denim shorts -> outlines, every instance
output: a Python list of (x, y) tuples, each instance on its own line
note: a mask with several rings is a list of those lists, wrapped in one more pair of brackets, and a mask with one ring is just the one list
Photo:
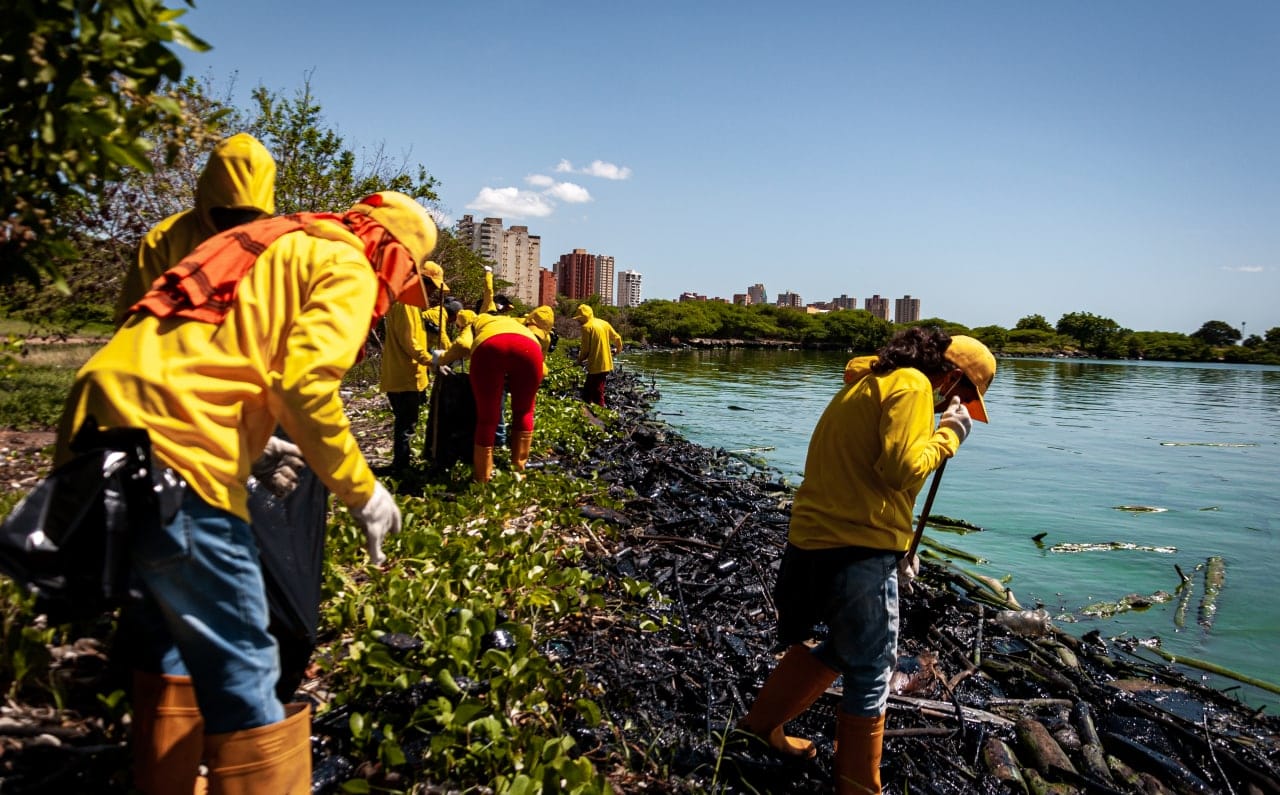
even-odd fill
[(843, 676), (843, 710), (856, 716), (873, 717), (883, 713), (887, 705), (889, 682), (896, 663), (899, 616), (897, 553), (888, 551), (846, 564), (830, 579), (830, 587), (823, 612), (829, 631), (828, 638), (813, 651), (819, 660)]
[(280, 671), (277, 643), (268, 630), (269, 614), (257, 545), (250, 525), (234, 515), (211, 506), (189, 491), (174, 518), (166, 525), (139, 532), (132, 545), (133, 570), (142, 587), (144, 599), (127, 609), (122, 619), (122, 635), (140, 670), (191, 677), (207, 733), (222, 733), (276, 723), (285, 717), (274, 690)]

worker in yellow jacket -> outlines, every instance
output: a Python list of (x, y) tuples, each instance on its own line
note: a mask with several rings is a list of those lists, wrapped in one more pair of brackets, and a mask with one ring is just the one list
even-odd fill
[(510, 393), (513, 432), (511, 436), (512, 463), (517, 471), (524, 470), (529, 456), (533, 432), (536, 397), (544, 372), (542, 343), (523, 319), (481, 312), (455, 339), (451, 348), (434, 354), (434, 367), (443, 367), (470, 357), (470, 384), (476, 407), (476, 422), (473, 440), (473, 478), (479, 482), (488, 482), (492, 476), (494, 440), (502, 408), (504, 389)]
[(155, 280), (209, 237), (238, 225), (270, 216), (274, 213), (277, 165), (264, 145), (246, 132), (227, 137), (214, 148), (197, 180), (194, 207), (167, 217), (151, 229), (140, 244), (135, 263), (127, 272), (117, 302), (114, 316), (117, 326), (124, 322), (128, 309), (150, 289)]
[[(996, 361), (988, 349), (970, 336), (951, 337), (939, 329), (911, 327), (895, 335), (874, 357), (851, 361), (850, 371), (862, 374), (840, 390), (826, 407), (813, 433), (805, 462), (805, 479), (795, 496), (785, 551), (775, 591), (779, 642), (789, 647), (739, 726), (786, 756), (813, 757), (813, 742), (784, 734), (783, 726), (810, 706), (842, 674), (843, 698), (837, 721), (834, 772), (837, 793), (881, 793), (880, 765), (889, 682), (896, 660), (900, 588), (915, 576), (919, 560), (905, 556), (913, 538), (913, 504), (928, 474), (957, 452), (975, 420), (987, 421), (983, 396), (995, 375)], [(818, 622), (828, 626), (827, 638), (812, 651), (806, 644)], [(942, 412), (935, 428), (934, 414)]]
[(393, 454), (389, 469), (389, 473), (401, 473), (410, 466), (410, 450), (412, 438), (425, 397), (429, 370), (432, 360), (424, 323), (424, 312), (420, 308), (397, 302), (386, 315), (380, 373), (380, 389), (386, 393), (393, 415)]
[(605, 406), (605, 388), (608, 375), (613, 369), (613, 355), (621, 352), (623, 341), (612, 325), (602, 318), (595, 317), (592, 308), (586, 304), (579, 304), (574, 319), (582, 325), (581, 342), (577, 362), (586, 367), (587, 375), (582, 394), (584, 402)]
[[(132, 307), (123, 327), (77, 373), (58, 431), (57, 464), (68, 459), (73, 435), (88, 422), (100, 428), (147, 428), (156, 462), (186, 483), (181, 507), (131, 541), (131, 563), (153, 617), (137, 629), (156, 673), (173, 688), (159, 697), (155, 713), (136, 717), (149, 725), (150, 753), (134, 754), (145, 763), (134, 773), (143, 792), (192, 792), (203, 755), (214, 792), (310, 793), (310, 710), (306, 704), (282, 705), (273, 689), (280, 670), (276, 644), (267, 629), (267, 606), (255, 539), (250, 527), (245, 482), (253, 462), (278, 423), (290, 435), (326, 487), (344, 503), (365, 534), (371, 562), (384, 562), (383, 537), (400, 529), (400, 508), (376, 479), (354, 440), (339, 393), (339, 382), (361, 353), (369, 328), (396, 300), (426, 306), (424, 279), (439, 288), (443, 272), (427, 259), (436, 242), (436, 228), (427, 210), (407, 195), (388, 191), (367, 196), (344, 214), (313, 213), (261, 220), (212, 237), (174, 267)], [(181, 703), (184, 682), (194, 690), (198, 713)]]

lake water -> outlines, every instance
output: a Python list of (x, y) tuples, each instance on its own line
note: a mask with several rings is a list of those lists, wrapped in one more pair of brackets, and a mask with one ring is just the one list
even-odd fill
[[(1041, 602), (1062, 627), (1078, 635), (1096, 628), (1106, 637), (1157, 639), (1168, 652), (1208, 661), (1280, 685), (1280, 613), (1274, 604), (1280, 544), (1280, 366), (1001, 359), (996, 378), (986, 398), (991, 424), (978, 424), (947, 469), (932, 512), (978, 524), (984, 531), (959, 535), (929, 528), (925, 536), (982, 557), (982, 564), (960, 563), (970, 571), (1004, 579), (1025, 608)], [(822, 410), (841, 385), (846, 353), (735, 350), (658, 352), (625, 355), (619, 365), (639, 373), (659, 389), (658, 415), (692, 441), (729, 450), (755, 452), (792, 483), (801, 483), (808, 440)], [(1197, 621), (1204, 585), (1202, 568), (1211, 555), (1226, 559), (1226, 576), (1215, 616), (1206, 628)], [(1175, 596), (1169, 602), (1104, 618), (1083, 615), (1084, 606), (1161, 591)], [(1243, 685), (1237, 693), (1246, 703), (1278, 711), (1280, 696)], [(1195, 582), (1183, 621), (1178, 621), (1180, 579), (1175, 564)], [(1142, 548), (1068, 552), (1053, 550), (1055, 544), (1107, 545), (1114, 541)], [(1215, 687), (1233, 687), (1235, 681), (1186, 669)]]

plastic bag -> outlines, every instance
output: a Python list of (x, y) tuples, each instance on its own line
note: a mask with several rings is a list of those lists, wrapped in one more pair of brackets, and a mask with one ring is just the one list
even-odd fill
[(0, 571), (37, 593), (38, 608), (60, 622), (93, 617), (124, 602), (128, 597), (129, 536), (148, 522), (160, 522), (162, 512), (172, 513), (180, 503), (183, 484), (167, 470), (157, 471), (152, 463), (149, 437), (144, 429), (128, 428), (100, 431), (90, 419), (70, 446), (79, 455), (56, 469), (17, 504), (0, 528)]

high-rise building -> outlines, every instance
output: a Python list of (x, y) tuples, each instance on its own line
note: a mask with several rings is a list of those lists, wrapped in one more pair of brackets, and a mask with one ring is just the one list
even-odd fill
[(916, 298), (912, 298), (908, 293), (903, 298), (895, 299), (894, 322), (899, 324), (917, 321), (920, 319), (920, 299)]
[(889, 320), (889, 300), (885, 298), (881, 298), (878, 294), (864, 300), (864, 308), (873, 315), (887, 321)]
[(758, 283), (749, 287), (747, 293), (748, 303), (753, 305), (758, 304), (763, 304), (767, 303), (767, 294), (763, 284)]
[(804, 304), (800, 295), (790, 291), (778, 293), (777, 302), (777, 306), (782, 307), (803, 308)]
[(540, 236), (529, 235), (527, 226), (513, 226), (503, 232), (502, 237), (501, 262), (495, 269), (495, 276), (512, 283), (510, 291), (524, 303), (530, 305), (535, 305), (539, 295), (540, 245)]
[(557, 286), (557, 293), (571, 299), (584, 300), (599, 293), (596, 282), (596, 256), (587, 253), (585, 249), (575, 249), (570, 253), (561, 255), (555, 269)]
[(839, 297), (832, 299), (830, 308), (834, 310), (853, 310), (857, 309), (857, 301), (856, 297), (850, 297), (842, 293)]
[(555, 306), (556, 300), (557, 287), (555, 274), (551, 269), (539, 268), (539, 296), (538, 305)]
[(488, 217), (477, 223), (472, 215), (464, 215), (457, 225), (459, 241), (493, 265), (495, 278), (511, 283), (508, 293), (527, 304), (534, 304), (539, 296), (540, 236), (528, 234), (528, 226), (513, 226), (504, 231), (501, 218)]
[(615, 305), (613, 289), (615, 268), (615, 260), (613, 256), (600, 254), (596, 256), (596, 276), (595, 280), (602, 303), (606, 305)]
[(620, 307), (637, 307), (642, 301), (641, 292), (642, 274), (633, 270), (623, 270), (618, 273), (617, 278), (616, 305)]

